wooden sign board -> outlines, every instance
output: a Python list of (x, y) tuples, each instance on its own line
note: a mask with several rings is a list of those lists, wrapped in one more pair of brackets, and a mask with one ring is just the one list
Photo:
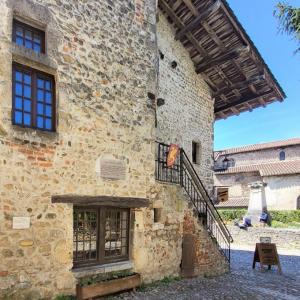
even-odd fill
[(260, 243), (271, 243), (271, 237), (260, 237)]
[(276, 244), (268, 243), (257, 243), (256, 246), (253, 261), (253, 269), (255, 268), (256, 262), (260, 262), (261, 269), (264, 269), (263, 265), (268, 265), (268, 269), (272, 269), (271, 268), (272, 265), (276, 265), (278, 266), (278, 270), (281, 275), (282, 272), (278, 254), (277, 251)]

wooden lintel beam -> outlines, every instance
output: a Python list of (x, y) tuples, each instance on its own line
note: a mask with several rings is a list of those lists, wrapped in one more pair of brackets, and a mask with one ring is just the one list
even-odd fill
[[(203, 13), (199, 14), (198, 15), (195, 19), (183, 28), (176, 34), (175, 39), (178, 40), (180, 39), (189, 32), (196, 28), (199, 24), (200, 23), (204, 20), (212, 13), (216, 11), (220, 8), (221, 4), (221, 0), (220, 2), (219, 0), (207, 8)], [(193, 8), (188, 5), (187, 5), (192, 12), (193, 12)], [(188, 1), (183, 1), (187, 4)]]
[(248, 80), (236, 83), (235, 83), (231, 86), (227, 86), (223, 88), (218, 90), (218, 92), (214, 94), (214, 96), (215, 98), (220, 97), (221, 94), (226, 94), (230, 92), (235, 89), (239, 89), (243, 87), (257, 83), (263, 80), (265, 80), (265, 76), (263, 75), (258, 75), (260, 76), (255, 76), (248, 79)]
[(78, 195), (56, 195), (52, 196), (52, 203), (71, 203), (75, 205), (95, 205), (100, 206), (119, 207), (134, 208), (149, 207), (149, 200), (145, 198), (125, 197), (103, 196), (98, 196)]
[(222, 54), (215, 58), (211, 58), (202, 63), (197, 66), (196, 71), (197, 74), (201, 73), (214, 66), (223, 64), (225, 62), (236, 58), (249, 51), (249, 47), (247, 46), (241, 46), (243, 47), (236, 48)]
[(226, 105), (223, 106), (215, 109), (215, 113), (218, 113), (225, 110), (230, 109), (238, 105), (253, 101), (258, 100), (258, 99), (268, 97), (274, 95), (274, 91), (271, 91), (258, 96), (256, 95), (253, 96), (253, 95), (250, 96), (237, 101), (235, 101)]

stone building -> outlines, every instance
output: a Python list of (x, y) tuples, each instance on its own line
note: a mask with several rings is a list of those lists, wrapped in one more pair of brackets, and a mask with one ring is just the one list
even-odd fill
[(300, 209), (300, 138), (292, 139), (252, 145), (224, 150), (215, 152), (215, 195), (218, 207), (237, 208), (248, 207), (252, 187), (255, 188), (255, 184), (260, 182), (262, 191), (263, 200), (268, 210), (291, 210)]
[[(105, 0), (101, 1), (51, 0), (0, 0), (0, 187), (0, 299), (49, 299), (58, 294), (75, 294), (75, 283), (81, 278), (128, 269), (140, 273), (145, 283), (171, 275), (179, 275), (185, 266), (184, 257), (190, 258), (188, 273), (195, 275), (217, 275), (227, 271), (230, 237), (209, 198), (213, 190), (213, 124), (215, 119), (226, 117), (283, 99), (283, 92), (248, 36), (225, 1), (171, 1), (157, 0)], [(165, 167), (169, 148), (155, 142), (179, 144), (180, 148), (179, 164)], [(186, 236), (192, 237), (193, 248), (187, 250), (183, 244)]]

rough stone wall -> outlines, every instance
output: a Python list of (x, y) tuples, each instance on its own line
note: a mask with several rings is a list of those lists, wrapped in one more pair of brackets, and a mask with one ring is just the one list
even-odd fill
[(257, 181), (262, 181), (266, 184), (265, 188), (265, 194), (267, 206), (267, 209), (272, 210), (292, 210), (297, 209), (297, 200), (300, 195), (300, 177), (296, 175), (262, 177), (256, 173), (250, 173), (228, 174), (218, 175), (217, 172), (214, 176), (215, 190), (215, 194), (214, 196), (216, 200), (216, 192), (218, 187), (228, 187), (228, 195), (229, 200), (243, 200), (243, 203), (248, 202), (250, 198), (250, 189), (248, 185)]
[[(290, 146), (282, 148), (268, 149), (257, 151), (241, 153), (234, 154), (230, 154), (226, 157), (229, 159), (235, 159), (235, 166), (249, 165), (256, 164), (264, 163), (279, 162), (279, 153), (283, 150), (286, 155), (286, 160), (300, 160), (300, 145), (296, 145), (294, 146)], [(218, 158), (216, 165), (221, 165), (224, 158), (224, 155)]]
[(250, 227), (246, 230), (242, 230), (235, 226), (228, 226), (228, 230), (229, 229), (234, 241), (234, 245), (244, 245), (253, 246), (253, 251), (255, 248), (255, 244), (260, 242), (260, 237), (271, 237), (271, 242), (276, 244), (278, 248), (284, 248), (292, 250), (296, 249), (300, 250), (300, 230), (296, 229), (277, 229), (264, 227)]
[[(176, 143), (183, 147), (191, 161), (192, 159), (192, 140), (201, 143), (201, 156), (199, 164), (193, 164), (210, 193), (213, 187), (213, 174), (212, 170), (213, 162), (213, 138), (214, 104), (210, 94), (209, 88), (201, 76), (196, 74), (194, 66), (187, 52), (179, 41), (175, 41), (174, 36), (174, 32), (163, 14), (159, 14), (159, 19), (157, 33), (158, 43), (158, 47), (164, 58), (159, 58), (159, 71), (158, 84), (159, 86), (158, 97), (165, 99), (165, 105), (158, 107), (157, 114), (158, 125), (157, 128), (157, 134), (158, 140), (167, 143)], [(173, 61), (177, 61), (177, 67), (173, 69), (171, 65)]]
[[(138, 8), (138, 21), (135, 1), (129, 1), (21, 0), (0, 0), (0, 123), (1, 127), (0, 146), (0, 183), (1, 187), (0, 212), (0, 296), (15, 291), (7, 299), (33, 299), (50, 297), (53, 293), (74, 292), (74, 278), (72, 272), (72, 246), (73, 232), (72, 205), (51, 204), (51, 196), (55, 194), (106, 195), (149, 197), (149, 186), (154, 183), (154, 112), (147, 98), (147, 92), (155, 87), (155, 58), (156, 54), (155, 33), (155, 1), (142, 1), (144, 5)], [(35, 130), (18, 128), (11, 123), (12, 89), (12, 60), (55, 74), (58, 122), (56, 133), (43, 133)], [(34, 22), (45, 28), (47, 40), (47, 55), (39, 55), (12, 44), (12, 25), (13, 15), (22, 17), (30, 23)], [(97, 159), (106, 153), (126, 163), (126, 179), (119, 181), (104, 181), (96, 175), (95, 166)], [(12, 220), (14, 216), (30, 217), (31, 224), (29, 229), (20, 230), (12, 229)]]
[(295, 175), (293, 176), (280, 176), (264, 177), (263, 181), (267, 184), (265, 188), (266, 199), (267, 203), (267, 208), (270, 210), (293, 210), (297, 209), (297, 200), (300, 195), (300, 175)]
[(254, 173), (236, 174), (232, 174), (218, 175), (216, 172), (214, 176), (215, 192), (214, 196), (216, 200), (217, 195), (216, 193), (218, 187), (228, 187), (228, 199), (235, 201), (233, 202), (240, 201), (243, 203), (248, 202), (250, 197), (250, 189), (248, 185), (251, 183), (261, 180), (260, 174)]
[[(152, 207), (134, 211), (135, 217), (132, 256), (135, 270), (141, 272), (144, 282), (179, 273), (184, 216), (191, 213), (180, 187), (155, 184), (155, 118), (153, 104), (147, 97), (147, 93), (156, 91), (156, 0), (85, 1), (65, 0), (0, 0), (0, 187), (0, 299), (50, 299), (54, 294), (74, 293), (75, 277), (72, 271), (73, 223), (73, 208), (71, 204), (51, 204), (51, 196), (59, 194), (128, 196), (150, 198)], [(208, 88), (201, 79), (193, 73), (192, 64), (178, 42), (175, 46), (166, 21), (162, 19), (159, 31), (161, 47), (166, 54), (161, 70), (161, 96), (166, 98), (170, 114), (158, 112), (158, 137), (165, 142), (177, 142), (190, 152), (191, 140), (198, 139), (202, 144), (202, 161), (198, 169), (208, 188), (212, 187), (212, 138), (213, 107)], [(57, 106), (57, 131), (53, 134), (13, 126), (11, 120), (12, 86), (12, 61), (55, 75)], [(38, 55), (12, 43), (12, 20), (15, 15), (46, 30), (47, 55)], [(218, 261), (223, 259), (202, 229), (197, 227), (197, 234), (201, 232), (199, 246), (199, 274), (219, 274), (221, 269)], [(97, 172), (96, 164), (102, 156), (122, 160), (126, 167), (126, 179), (115, 181), (102, 179)], [(30, 217), (30, 228), (21, 230), (12, 229), (12, 217)], [(162, 208), (162, 220), (157, 224), (153, 224), (153, 207)], [(177, 70), (169, 70), (169, 64), (173, 55), (179, 65)], [(181, 106), (184, 118), (180, 118), (180, 126), (176, 125)], [(172, 88), (180, 90), (168, 96)], [(179, 102), (175, 104), (176, 94)], [(225, 263), (223, 271), (228, 268)]]
[(180, 267), (182, 254), (182, 242), (184, 234), (194, 234), (196, 238), (196, 251), (195, 274), (205, 276), (214, 276), (223, 274), (228, 271), (228, 264), (225, 259), (220, 253), (212, 239), (209, 237), (207, 232), (194, 215), (188, 199), (179, 186), (166, 184), (157, 184), (151, 188), (152, 202), (151, 208), (161, 208), (161, 220), (157, 223), (153, 223), (153, 210), (145, 210), (135, 211), (136, 218), (135, 243), (140, 247), (136, 247), (133, 254), (136, 271), (141, 272), (146, 282), (160, 279), (164, 276), (171, 276), (181, 275)]

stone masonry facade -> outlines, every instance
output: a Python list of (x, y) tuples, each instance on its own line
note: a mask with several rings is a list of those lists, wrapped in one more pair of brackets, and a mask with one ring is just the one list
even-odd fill
[[(300, 139), (297, 138), (284, 141), (273, 142), (268, 145), (261, 144), (246, 146), (251, 148), (260, 147), (260, 149), (250, 150), (246, 151), (242, 148), (223, 150), (229, 153), (219, 155), (215, 162), (215, 172), (214, 176), (215, 194), (215, 198), (217, 198), (217, 189), (223, 187), (228, 188), (228, 203), (219, 203), (223, 207), (248, 207), (251, 190), (251, 184), (257, 182), (263, 182), (267, 209), (272, 210), (294, 210), (300, 208)], [(226, 171), (222, 170), (222, 164), (225, 157), (228, 161), (235, 162)], [(276, 143), (276, 147), (271, 145)]]
[[(174, 33), (161, 14), (157, 25), (156, 0), (77, 1), (73, 0), (0, 0), (0, 187), (0, 299), (51, 299), (58, 294), (74, 294), (76, 281), (81, 276), (73, 272), (73, 204), (51, 203), (51, 197), (55, 195), (69, 195), (133, 197), (150, 199), (150, 207), (132, 209), (134, 218), (130, 260), (133, 270), (140, 273), (144, 282), (157, 280), (169, 275), (179, 275), (182, 249), (182, 238), (184, 233), (194, 233), (197, 237), (197, 274), (210, 276), (225, 273), (229, 268), (215, 245), (195, 217), (186, 197), (180, 187), (155, 182), (155, 140), (180, 144), (191, 156), (191, 142), (195, 140), (201, 142), (201, 163), (195, 166), (208, 190), (212, 191), (213, 104), (209, 89), (200, 76), (196, 76), (193, 65), (183, 47), (174, 40)], [(56, 109), (56, 132), (46, 132), (12, 125), (12, 66), (13, 62), (53, 75), (55, 79)], [(12, 43), (12, 28), (13, 18), (45, 31), (46, 39), (46, 54), (39, 54)], [(104, 157), (120, 161), (125, 165), (125, 177), (118, 180), (105, 179), (97, 172), (99, 160)], [(13, 229), (13, 217), (30, 217), (29, 229)], [(153, 100), (148, 98), (148, 91), (165, 99), (165, 105), (157, 109), (157, 129), (155, 125), (155, 106)], [(153, 223), (153, 208), (161, 208), (160, 222)], [(174, 59), (179, 64), (175, 70), (169, 66)], [(159, 60), (159, 50), (165, 54), (165, 60)]]

